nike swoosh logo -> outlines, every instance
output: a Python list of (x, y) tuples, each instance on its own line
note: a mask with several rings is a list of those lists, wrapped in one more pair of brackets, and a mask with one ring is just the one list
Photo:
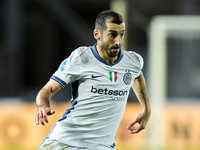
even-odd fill
[(96, 78), (101, 77), (103, 76), (94, 76), (92, 73), (91, 78)]

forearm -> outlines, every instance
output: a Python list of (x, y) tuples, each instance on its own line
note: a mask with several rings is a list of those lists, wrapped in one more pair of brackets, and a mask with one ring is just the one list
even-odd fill
[[(129, 124), (127, 128), (131, 134), (137, 133), (146, 128), (147, 123), (150, 117), (151, 111), (150, 104), (148, 98), (146, 86), (145, 80), (143, 74), (141, 73), (139, 77), (135, 79), (132, 85), (132, 87), (141, 105), (143, 109), (143, 112), (139, 113), (134, 120), (134, 121)], [(138, 123), (138, 125), (135, 124)]]
[(137, 79), (136, 78), (132, 86), (133, 89), (143, 109), (143, 112), (150, 116), (151, 112), (151, 110), (149, 101), (147, 91), (145, 79), (142, 73), (141, 74)]
[(61, 89), (61, 86), (56, 82), (52, 80), (51, 80), (41, 89), (36, 97), (36, 103), (39, 109), (39, 107), (50, 107), (50, 100), (51, 98), (57, 91)]
[(38, 108), (41, 107), (50, 107), (50, 99), (51, 97), (49, 93), (48, 95), (48, 92), (43, 89), (41, 90), (40, 91), (37, 96), (36, 99), (36, 104)]
[(51, 115), (55, 113), (55, 111), (54, 110), (50, 108), (50, 100), (53, 95), (58, 91), (61, 89), (61, 85), (56, 82), (57, 81), (51, 80), (39, 91), (39, 92), (36, 97), (36, 102), (38, 109), (37, 113), (36, 113), (34, 118), (36, 126), (37, 124), (38, 126), (41, 122), (42, 125), (45, 125), (45, 122), (48, 123), (48, 120), (47, 115)]

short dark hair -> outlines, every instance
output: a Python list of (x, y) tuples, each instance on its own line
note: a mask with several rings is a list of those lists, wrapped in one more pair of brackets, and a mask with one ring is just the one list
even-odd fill
[(111, 24), (112, 23), (115, 23), (119, 25), (120, 24), (124, 22), (123, 17), (118, 13), (114, 11), (108, 10), (104, 10), (106, 11), (103, 11), (97, 15), (95, 23), (95, 29), (99, 30), (102, 34), (103, 32), (107, 27), (106, 24), (106, 20), (109, 19), (110, 19)]

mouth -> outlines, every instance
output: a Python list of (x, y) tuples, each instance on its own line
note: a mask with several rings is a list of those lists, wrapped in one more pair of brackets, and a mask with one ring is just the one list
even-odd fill
[(110, 49), (113, 51), (119, 51), (120, 47), (111, 47)]

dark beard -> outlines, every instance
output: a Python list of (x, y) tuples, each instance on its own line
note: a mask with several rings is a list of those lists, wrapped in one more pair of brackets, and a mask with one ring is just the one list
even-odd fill
[(106, 53), (109, 57), (114, 57), (118, 56), (118, 53), (120, 53), (116, 51), (112, 52), (111, 49), (115, 49), (116, 47), (116, 49), (121, 47), (117, 47), (119, 46), (109, 48), (108, 45), (103, 42), (102, 41), (101, 47)]

